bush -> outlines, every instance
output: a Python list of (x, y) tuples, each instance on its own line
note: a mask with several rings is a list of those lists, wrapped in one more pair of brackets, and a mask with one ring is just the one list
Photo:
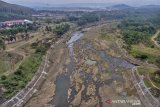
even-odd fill
[(45, 45), (41, 45), (41, 46), (36, 47), (36, 53), (38, 54), (42, 54), (43, 56), (46, 52), (48, 48), (49, 47)]
[(54, 30), (55, 33), (59, 36), (63, 35), (65, 33), (70, 29), (70, 25), (68, 24), (61, 24), (57, 26), (56, 27)]
[(1, 50), (5, 50), (6, 47), (5, 44), (4, 40), (0, 37), (0, 50), (3, 49)]
[(19, 69), (13, 74), (18, 75), (22, 75), (22, 71), (23, 70)]
[(81, 25), (85, 25), (85, 24), (94, 22), (99, 21), (99, 16), (95, 13), (89, 13), (85, 14), (80, 17), (78, 22), (76, 23), (81, 26)]
[(8, 99), (12, 97), (14, 95), (21, 89), (25, 87), (29, 80), (30, 81), (34, 75), (34, 73), (38, 70), (38, 66), (39, 67), (42, 60), (42, 56), (44, 55), (38, 54), (34, 54), (32, 55), (22, 63), (18, 70), (13, 74), (6, 77), (4, 76), (1, 77), (2, 82), (1, 80), (1, 82), (4, 87), (5, 87), (6, 91), (6, 92), (3, 93), (3, 96)]
[(147, 55), (143, 54), (139, 54), (134, 57), (138, 58), (142, 60), (145, 60), (149, 57)]
[(7, 78), (7, 76), (3, 75), (1, 76), (1, 80), (6, 80)]

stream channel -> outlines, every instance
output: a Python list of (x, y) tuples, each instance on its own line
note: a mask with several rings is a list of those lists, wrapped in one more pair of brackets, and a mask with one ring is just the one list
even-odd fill
[[(57, 76), (55, 83), (56, 87), (55, 95), (52, 101), (51, 100), (51, 104), (55, 107), (69, 107), (68, 96), (68, 91), (70, 87), (70, 77), (72, 74), (74, 70), (74, 59), (73, 55), (74, 51), (74, 43), (78, 41), (84, 34), (80, 32), (77, 32), (73, 33), (71, 38), (70, 39), (67, 43), (68, 48), (69, 52), (70, 62), (67, 66), (67, 70), (69, 71)], [(97, 51), (97, 53), (101, 58), (102, 59), (107, 63), (109, 63), (110, 69), (111, 73), (112, 72), (119, 67), (122, 67), (126, 69), (130, 69), (136, 65), (134, 65), (132, 64), (123, 59), (115, 57), (110, 56), (108, 55), (103, 51)], [(116, 75), (112, 75), (112, 81), (117, 78)], [(88, 78), (89, 80), (89, 77)]]

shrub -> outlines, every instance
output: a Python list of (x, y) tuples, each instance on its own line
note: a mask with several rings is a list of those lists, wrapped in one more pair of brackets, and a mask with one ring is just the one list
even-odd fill
[(7, 76), (3, 75), (1, 76), (1, 80), (6, 80), (7, 78)]
[(138, 54), (134, 57), (141, 59), (141, 60), (145, 60), (149, 57), (147, 55), (143, 54)]

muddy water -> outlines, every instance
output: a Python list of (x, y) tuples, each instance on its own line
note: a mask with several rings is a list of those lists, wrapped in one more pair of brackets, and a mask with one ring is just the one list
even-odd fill
[(74, 54), (73, 48), (74, 42), (75, 42), (80, 39), (83, 35), (83, 33), (79, 32), (75, 32), (71, 38), (67, 43), (69, 52), (70, 62), (68, 66), (67, 64), (67, 68), (68, 72), (64, 74), (64, 73), (60, 75), (56, 78), (55, 85), (56, 83), (56, 88), (55, 95), (53, 101), (51, 101), (51, 104), (56, 107), (67, 107), (69, 106), (68, 99), (68, 90), (70, 86), (70, 76), (73, 71), (74, 71), (74, 67), (73, 52)]
[(63, 75), (59, 75), (56, 80), (55, 82), (56, 84), (56, 89), (55, 96), (53, 100), (53, 105), (56, 107), (66, 107), (70, 105), (68, 105), (67, 96), (70, 83), (70, 79), (68, 75), (62, 74)]

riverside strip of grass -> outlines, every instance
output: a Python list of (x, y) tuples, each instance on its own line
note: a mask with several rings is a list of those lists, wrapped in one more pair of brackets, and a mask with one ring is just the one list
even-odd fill
[(43, 46), (45, 45), (41, 46), (34, 47), (35, 49), (35, 53), (30, 55), (30, 57), (29, 57), (22, 63), (17, 71), (13, 74), (6, 76), (5, 75), (1, 76), (0, 83), (5, 88), (5, 92), (3, 94), (3, 98), (4, 96), (7, 100), (8, 99), (15, 95), (18, 91), (26, 86), (26, 85), (32, 78), (37, 71), (42, 61), (43, 57), (45, 53), (48, 48), (48, 46)]

